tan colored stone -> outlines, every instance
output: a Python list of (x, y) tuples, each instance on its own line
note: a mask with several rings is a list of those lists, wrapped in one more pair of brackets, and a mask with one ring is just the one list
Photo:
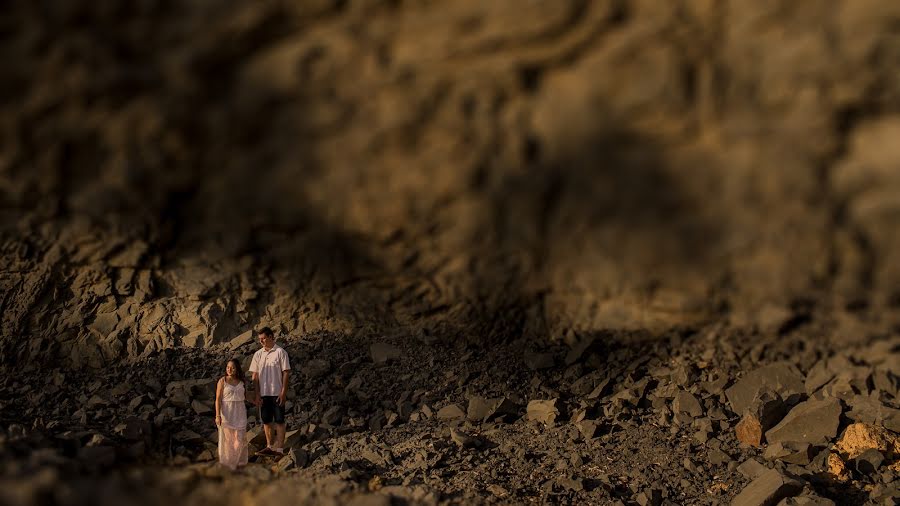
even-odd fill
[(895, 461), (900, 454), (900, 436), (882, 427), (864, 423), (854, 423), (846, 428), (839, 440), (834, 446), (834, 450), (848, 460), (853, 459), (869, 449), (876, 449), (882, 452), (888, 461)]
[(758, 447), (762, 445), (763, 433), (762, 426), (760, 422), (754, 415), (747, 413), (735, 427), (736, 437), (740, 443), (750, 446)]
[(829, 453), (827, 460), (827, 466), (828, 474), (834, 479), (838, 481), (846, 481), (849, 479), (849, 475), (846, 464), (840, 456), (835, 453)]

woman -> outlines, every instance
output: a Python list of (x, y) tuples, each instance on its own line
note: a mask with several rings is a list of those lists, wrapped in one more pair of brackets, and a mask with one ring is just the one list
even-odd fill
[(236, 359), (230, 359), (226, 365), (226, 376), (218, 380), (216, 399), (216, 424), (219, 428), (218, 448), (219, 460), (222, 465), (234, 470), (247, 464), (248, 460), (248, 444), (246, 440), (247, 414), (246, 416), (244, 377), (240, 364)]

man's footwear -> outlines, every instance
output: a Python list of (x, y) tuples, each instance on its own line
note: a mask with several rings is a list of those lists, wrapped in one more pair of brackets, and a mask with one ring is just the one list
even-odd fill
[(278, 455), (269, 447), (267, 447), (255, 453), (255, 455), (260, 456), (269, 456)]

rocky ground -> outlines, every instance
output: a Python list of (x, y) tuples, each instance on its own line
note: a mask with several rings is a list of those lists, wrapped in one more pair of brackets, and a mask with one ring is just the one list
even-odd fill
[[(138, 362), (112, 366), (108, 371), (66, 372), (29, 367), (3, 382), (4, 499), (8, 502), (96, 503), (89, 491), (101, 485), (103, 502), (118, 503), (124, 498), (151, 503), (168, 494), (197, 503), (231, 490), (234, 503), (296, 493), (309, 502), (488, 502), (701, 503), (768, 504), (797, 496), (786, 504), (857, 504), (893, 504), (900, 496), (897, 479), (900, 466), (900, 414), (897, 403), (900, 340), (882, 340), (824, 353), (808, 346), (815, 334), (799, 331), (772, 342), (723, 335), (721, 327), (618, 342), (602, 335), (582, 350), (517, 341), (489, 347), (400, 336), (392, 342), (322, 333), (284, 342), (296, 366), (288, 409), (288, 455), (278, 460), (258, 459), (236, 475), (214, 464), (216, 435), (211, 406), (218, 369), (232, 355), (248, 360), (257, 345), (249, 333), (224, 346), (162, 351)], [(252, 416), (251, 447), (258, 450), (265, 439)]]
[[(355, 1), (100, 1), (12, 3), (0, 18), (0, 218), (0, 501), (15, 504), (203, 502), (227, 489), (235, 504), (285, 496), (297, 502), (527, 502), (807, 504), (892, 504), (897, 495), (900, 348), (900, 152), (900, 4), (875, 0), (782, 2), (617, 0)], [(257, 461), (238, 475), (216, 469), (210, 389), (230, 356), (247, 360), (256, 345), (251, 329), (273, 326), (295, 365), (289, 422), (293, 452), (280, 461)]]

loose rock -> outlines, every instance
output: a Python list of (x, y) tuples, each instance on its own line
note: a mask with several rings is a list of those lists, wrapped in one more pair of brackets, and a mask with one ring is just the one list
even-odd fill
[(803, 488), (799, 482), (786, 477), (776, 470), (771, 469), (762, 473), (740, 492), (732, 501), (731, 506), (763, 506), (772, 505), (785, 498), (796, 494)]
[(820, 401), (812, 400), (796, 405), (781, 422), (766, 433), (766, 439), (770, 442), (782, 442), (787, 441), (813, 443), (823, 443), (836, 436), (842, 408), (839, 400), (833, 398)]

